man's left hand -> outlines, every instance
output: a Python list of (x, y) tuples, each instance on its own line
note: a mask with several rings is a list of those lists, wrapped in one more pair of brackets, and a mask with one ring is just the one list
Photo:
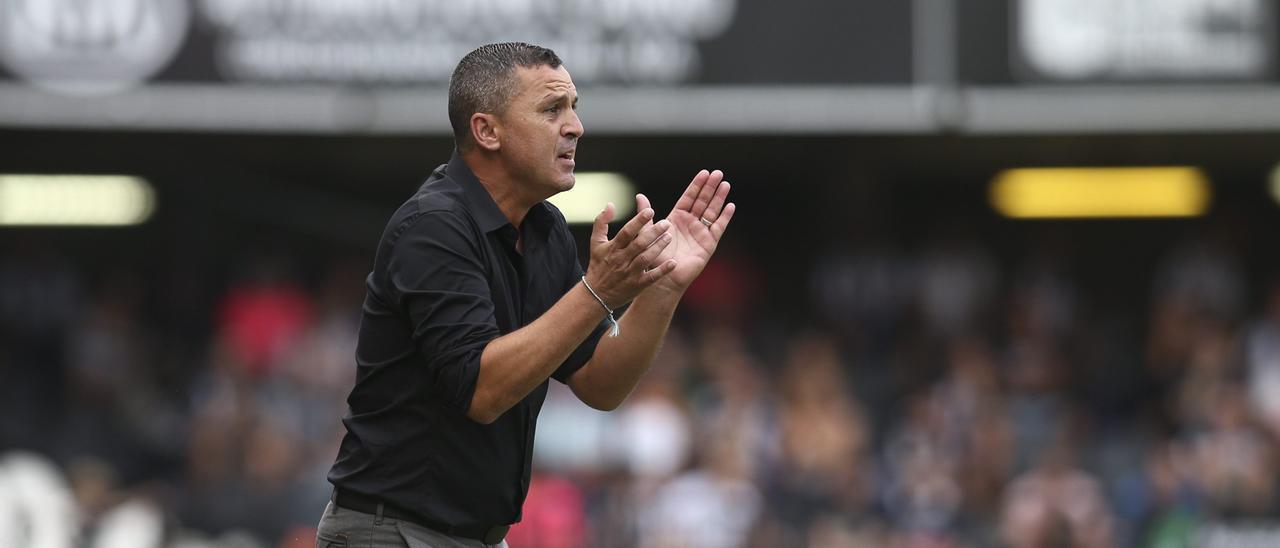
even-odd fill
[[(675, 269), (652, 287), (682, 293), (697, 278), (713, 255), (736, 210), (735, 204), (726, 202), (731, 183), (723, 180), (723, 174), (720, 170), (710, 171), (702, 170), (694, 178), (666, 218), (672, 224), (669, 233), (672, 237), (672, 241), (653, 263), (654, 267), (672, 259), (676, 261)], [(650, 206), (649, 200), (641, 193), (637, 198), (637, 210), (642, 211)]]

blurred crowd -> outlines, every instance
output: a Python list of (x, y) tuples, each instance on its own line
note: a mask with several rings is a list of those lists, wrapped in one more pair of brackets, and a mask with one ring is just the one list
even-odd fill
[[(782, 312), (760, 304), (772, 283), (747, 255), (719, 259), (690, 291), (653, 369), (619, 411), (596, 413), (555, 385), (539, 419), (535, 476), (520, 524), (507, 537), (512, 548), (631, 547), (1151, 547), (1280, 545), (1280, 334), (1280, 283), (1254, 280), (1224, 247), (1192, 242), (1172, 249), (1143, 288), (1145, 307), (1113, 306), (1098, 289), (1051, 262), (1003, 265), (977, 244), (960, 242), (907, 251), (890, 248), (840, 249), (823, 254), (806, 270), (808, 301)], [(53, 253), (11, 253), (0, 259), (0, 534), (0, 546), (190, 548), (313, 546), (315, 523), (331, 492), (325, 478), (341, 435), (366, 265), (350, 260), (299, 273), (280, 257), (250, 260), (202, 305), (125, 266), (88, 275)]]

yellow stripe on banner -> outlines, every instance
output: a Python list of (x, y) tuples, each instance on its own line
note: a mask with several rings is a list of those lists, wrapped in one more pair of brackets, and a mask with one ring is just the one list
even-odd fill
[(1050, 218), (1098, 218), (1187, 217), (1198, 216), (1206, 212), (1210, 199), (1210, 184), (1202, 171), (1192, 167), (1144, 167), (1140, 168), (1028, 168), (1007, 170), (999, 174), (991, 184), (990, 197), (993, 207), (1004, 216), (1019, 219)]

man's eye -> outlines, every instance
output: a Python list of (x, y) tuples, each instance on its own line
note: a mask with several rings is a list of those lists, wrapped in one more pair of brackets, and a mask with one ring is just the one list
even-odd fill
[(559, 112), (561, 108), (559, 105), (555, 105), (550, 107), (545, 110), (545, 112), (552, 113), (557, 113)]

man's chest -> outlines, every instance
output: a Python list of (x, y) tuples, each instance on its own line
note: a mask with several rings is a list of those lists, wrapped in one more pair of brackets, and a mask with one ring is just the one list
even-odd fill
[(515, 246), (492, 246), (488, 255), (489, 282), (497, 325), (503, 333), (508, 333), (528, 324), (546, 312), (560, 297), (571, 266), (558, 264), (554, 258), (557, 254), (544, 243), (540, 244), (524, 245), (521, 251), (517, 251)]

